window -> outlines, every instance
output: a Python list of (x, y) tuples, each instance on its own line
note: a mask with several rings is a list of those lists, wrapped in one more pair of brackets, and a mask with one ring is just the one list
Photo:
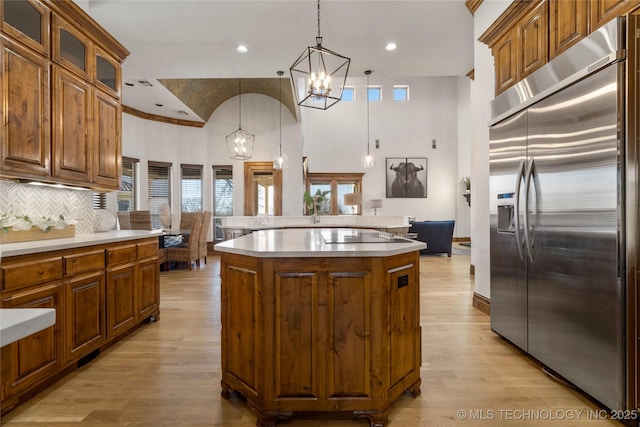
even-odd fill
[(117, 211), (127, 211), (138, 210), (140, 203), (139, 189), (140, 173), (140, 163), (138, 159), (123, 157), (122, 162), (122, 172), (120, 189), (117, 193)]
[(354, 87), (350, 87), (346, 86), (343, 89), (341, 100), (342, 101), (350, 102), (354, 101), (355, 94), (355, 90)]
[(106, 209), (107, 205), (106, 197), (106, 193), (102, 192), (94, 192), (93, 195), (92, 205), (94, 210), (101, 209)]
[(203, 165), (191, 165), (181, 164), (181, 208), (182, 212), (193, 212), (202, 211), (202, 199)]
[(323, 202), (318, 205), (318, 214), (323, 215), (330, 215), (361, 214), (361, 205), (351, 206), (344, 204), (344, 195), (350, 193), (362, 193), (362, 179), (363, 173), (308, 173), (306, 180), (306, 191), (313, 196), (318, 191), (327, 193)]
[(381, 101), (382, 99), (381, 94), (381, 90), (382, 90), (381, 86), (367, 86), (367, 96), (369, 101)]
[(409, 86), (403, 85), (394, 85), (393, 94), (393, 100), (396, 101), (408, 101), (409, 99)]
[(214, 240), (224, 240), (224, 235), (221, 220), (216, 217), (225, 216), (229, 216), (233, 215), (233, 185), (232, 166), (213, 166), (213, 200), (214, 232)]
[(171, 205), (171, 183), (172, 165), (167, 163), (148, 161), (148, 205), (152, 221), (152, 228), (162, 228), (162, 223), (160, 219), (158, 210), (160, 205), (165, 204)]

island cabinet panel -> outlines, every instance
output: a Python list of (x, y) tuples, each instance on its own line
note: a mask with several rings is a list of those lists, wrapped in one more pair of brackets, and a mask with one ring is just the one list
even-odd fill
[(105, 290), (104, 271), (75, 277), (65, 284), (66, 306), (67, 311), (65, 332), (66, 352), (67, 361), (77, 359), (89, 353), (104, 343), (106, 339), (105, 318)]
[(4, 412), (17, 404), (17, 398), (13, 399), (18, 393), (42, 381), (60, 369), (64, 365), (62, 330), (62, 314), (64, 309), (63, 292), (62, 282), (52, 282), (47, 284), (41, 285), (2, 295), (2, 308), (52, 308), (56, 310), (56, 322), (53, 326), (3, 347), (1, 351), (1, 360), (2, 406)]
[(234, 390), (245, 396), (249, 405), (258, 415), (258, 426), (274, 426), (277, 419), (292, 417), (295, 412), (351, 412), (354, 416), (367, 418), (373, 427), (385, 425), (390, 407), (401, 394), (409, 390), (415, 395), (420, 394), (421, 341), (419, 319), (419, 260), (417, 251), (388, 257), (337, 258), (259, 258), (223, 252), (221, 259), (222, 299), (222, 395), (227, 398)]
[(371, 398), (371, 374), (375, 367), (371, 366), (372, 341), (371, 304), (362, 304), (362, 301), (371, 301), (370, 293), (371, 287), (371, 275), (366, 271), (354, 272), (331, 272), (328, 277), (327, 314), (327, 324), (323, 325), (327, 339), (327, 394), (324, 398), (356, 399)]
[[(223, 365), (225, 370), (244, 391), (254, 398), (257, 396), (258, 380), (258, 359), (261, 354), (258, 350), (259, 346), (258, 333), (259, 319), (258, 281), (256, 268), (252, 266), (234, 264), (225, 271), (226, 278), (234, 285), (227, 288), (223, 298), (225, 298), (225, 308), (222, 314), (222, 319), (227, 345), (223, 347)], [(240, 353), (243, 357), (237, 357)]]
[(389, 296), (391, 323), (392, 327), (390, 337), (390, 383), (392, 387), (401, 383), (406, 378), (416, 373), (415, 369), (420, 366), (421, 347), (420, 349), (421, 331), (419, 325), (412, 321), (418, 313), (418, 301), (414, 292), (418, 287), (418, 278), (412, 264), (392, 268), (389, 272)]
[(318, 285), (317, 274), (310, 272), (288, 272), (276, 271), (275, 278), (275, 351), (276, 385), (275, 396), (280, 399), (313, 398), (320, 398), (316, 365), (318, 361), (314, 355), (318, 354), (319, 337), (318, 330)]

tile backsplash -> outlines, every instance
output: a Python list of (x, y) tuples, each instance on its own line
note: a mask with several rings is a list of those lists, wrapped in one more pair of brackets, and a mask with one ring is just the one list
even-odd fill
[(76, 228), (76, 234), (88, 234), (93, 233), (93, 192), (89, 190), (78, 190), (48, 187), (43, 187), (3, 180), (0, 183), (0, 215), (5, 213), (34, 216), (56, 217), (61, 214), (68, 218), (72, 218), (78, 221)]

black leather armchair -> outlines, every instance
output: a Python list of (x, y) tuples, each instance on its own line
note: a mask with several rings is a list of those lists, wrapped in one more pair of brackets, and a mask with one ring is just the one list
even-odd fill
[(452, 245), (453, 233), (455, 222), (454, 220), (444, 220), (440, 221), (414, 221), (407, 232), (417, 234), (417, 240), (427, 243), (427, 248), (420, 251), (421, 254), (431, 254), (446, 253), (450, 258), (452, 251)]

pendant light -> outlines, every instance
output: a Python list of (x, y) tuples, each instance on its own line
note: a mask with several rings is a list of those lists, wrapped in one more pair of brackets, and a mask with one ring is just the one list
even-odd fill
[(317, 0), (317, 24), (318, 28), (315, 46), (310, 46), (306, 48), (290, 68), (291, 77), (296, 101), (299, 106), (314, 108), (324, 110), (341, 100), (343, 89), (345, 85), (350, 63), (350, 59), (327, 49), (322, 46), (322, 37), (320, 31), (320, 0)]
[(241, 92), (241, 79), (238, 79), (239, 87), (239, 128), (232, 133), (226, 136), (227, 145), (230, 158), (238, 160), (246, 160), (252, 158), (255, 135), (249, 133), (242, 129), (241, 119), (242, 115)]
[(367, 150), (363, 158), (363, 168), (370, 168), (375, 165), (375, 161), (374, 157), (370, 152), (370, 142), (369, 129), (370, 127), (369, 122), (369, 118), (370, 114), (369, 109), (370, 106), (368, 88), (369, 90), (369, 77), (371, 73), (371, 70), (366, 70), (365, 74), (367, 77), (367, 84), (365, 90), (365, 94), (367, 102), (366, 101), (367, 107)]
[(277, 170), (281, 170), (288, 167), (288, 156), (282, 152), (282, 76), (284, 73), (284, 71), (278, 71), (277, 73), (279, 77), (279, 118), (280, 122), (279, 127), (279, 142), (278, 151), (274, 157), (273, 168)]

